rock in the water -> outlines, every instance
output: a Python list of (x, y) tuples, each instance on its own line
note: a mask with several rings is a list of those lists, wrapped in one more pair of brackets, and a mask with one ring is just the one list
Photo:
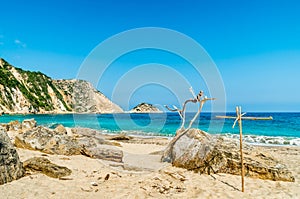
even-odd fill
[(139, 104), (129, 111), (131, 113), (162, 113), (162, 111), (160, 110), (155, 106), (151, 104), (145, 103), (141, 103)]
[(30, 129), (34, 129), (32, 128), (36, 127), (37, 123), (34, 119), (25, 119), (24, 121), (23, 119), (22, 126), (22, 130)]
[[(184, 168), (202, 173), (210, 174), (211, 173), (226, 173), (240, 175), (241, 173), (241, 169), (239, 149), (239, 144), (237, 140), (223, 138), (209, 135), (203, 131), (196, 129), (185, 130), (187, 131), (178, 132), (177, 134), (167, 147), (162, 157), (162, 161), (166, 161), (170, 162), (175, 166)], [(287, 181), (296, 181), (292, 174), (287, 168), (287, 167), (271, 156), (262, 150), (258, 150), (250, 145), (244, 144), (243, 147), (245, 172), (245, 176), (263, 179)]]
[(10, 139), (7, 134), (3, 129), (0, 129), (0, 185), (20, 178), (24, 176), (24, 172), (23, 165), (20, 161), (18, 154), (14, 147), (10, 141)]
[(57, 165), (50, 162), (47, 158), (41, 157), (34, 157), (27, 160), (23, 163), (24, 165), (25, 170), (28, 172), (40, 172), (50, 177), (54, 178), (58, 178), (70, 175), (72, 172), (71, 170), (66, 167), (60, 166)]

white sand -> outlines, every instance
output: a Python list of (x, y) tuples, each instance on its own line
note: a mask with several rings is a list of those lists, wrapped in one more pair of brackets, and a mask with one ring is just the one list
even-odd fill
[[(123, 143), (121, 148), (124, 152), (124, 169), (116, 164), (109, 162), (101, 161), (82, 156), (72, 156), (46, 155), (52, 162), (70, 168), (73, 172), (69, 177), (72, 180), (61, 180), (48, 177), (42, 174), (36, 174), (28, 176), (4, 185), (0, 185), (0, 199), (9, 198), (98, 198), (300, 198), (300, 188), (299, 184), (300, 176), (300, 148), (290, 147), (268, 147), (267, 150), (273, 155), (284, 162), (295, 175), (296, 182), (278, 182), (249, 178), (245, 178), (245, 193), (240, 192), (240, 177), (227, 174), (202, 175), (182, 169), (173, 167), (169, 164), (159, 162), (159, 155), (149, 155), (149, 153), (162, 150), (164, 146), (152, 144), (135, 144)], [(22, 161), (34, 156), (41, 156), (42, 153), (21, 149), (17, 149)], [(129, 171), (125, 169), (140, 168), (139, 173), (135, 170)], [(108, 180), (103, 180), (108, 173), (110, 176)], [(92, 186), (91, 183), (97, 184), (99, 186)]]

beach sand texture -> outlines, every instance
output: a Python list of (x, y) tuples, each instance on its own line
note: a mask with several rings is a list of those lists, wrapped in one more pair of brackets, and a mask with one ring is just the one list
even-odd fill
[[(173, 167), (169, 164), (160, 162), (160, 156), (157, 152), (164, 149), (166, 145), (131, 143), (122, 143), (120, 148), (124, 153), (124, 162), (123, 166), (111, 162), (107, 162), (89, 158), (84, 156), (43, 155), (51, 161), (56, 164), (67, 167), (72, 170), (72, 174), (62, 179), (56, 179), (48, 177), (42, 174), (34, 174), (0, 186), (0, 199), (9, 198), (300, 198), (300, 187), (299, 183), (300, 177), (300, 147), (264, 147), (267, 151), (287, 165), (294, 175), (296, 180), (295, 182), (286, 182), (255, 179), (246, 177), (245, 180), (245, 192), (241, 193), (241, 181), (240, 176), (225, 174), (202, 175), (184, 169)], [(22, 149), (17, 149), (22, 162), (33, 156), (41, 157), (43, 153)]]

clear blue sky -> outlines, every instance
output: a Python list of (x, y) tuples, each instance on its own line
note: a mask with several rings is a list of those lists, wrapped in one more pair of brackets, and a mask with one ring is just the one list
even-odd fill
[[(300, 111), (300, 94), (299, 90), (300, 80), (300, 0), (256, 0), (248, 1), (218, 0), (178, 1), (166, 0), (124, 1), (120, 0), (94, 1), (65, 0), (61, 1), (52, 0), (36, 1), (19, 1), (11, 0), (1, 2), (0, 23), (0, 55), (13, 65), (30, 70), (40, 71), (51, 77), (59, 79), (75, 78), (82, 61), (99, 43), (113, 35), (132, 28), (149, 27), (160, 27), (172, 29), (183, 33), (194, 39), (204, 47), (216, 64), (223, 78), (227, 96), (228, 110), (234, 110), (234, 106), (238, 104), (243, 106), (246, 111)], [(139, 101), (149, 101), (153, 103), (162, 104), (169, 102), (175, 103), (172, 94), (158, 87), (149, 88), (145, 87), (136, 92), (131, 99), (131, 106)], [(170, 57), (165, 53), (149, 52), (149, 54), (138, 55), (118, 60), (119, 66), (134, 65), (135, 61), (140, 64), (165, 60)], [(111, 96), (111, 87), (100, 85), (99, 89), (107, 95)], [(143, 98), (143, 92), (161, 93), (157, 95), (149, 95), (148, 98)], [(122, 106), (126, 102), (118, 101)], [(118, 71), (118, 67), (111, 73)], [(172, 66), (177, 61), (172, 61)], [(153, 56), (153, 60), (148, 58)], [(197, 89), (197, 85), (192, 85)]]

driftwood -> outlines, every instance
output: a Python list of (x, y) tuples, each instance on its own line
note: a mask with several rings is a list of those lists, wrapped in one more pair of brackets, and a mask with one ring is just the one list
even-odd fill
[[(192, 125), (201, 112), (204, 104), (207, 101), (211, 100), (215, 100), (215, 98), (208, 98), (205, 96), (203, 91), (200, 91), (197, 96), (194, 93), (193, 89), (191, 88), (189, 89), (192, 94), (194, 98), (189, 99), (184, 102), (182, 108), (183, 109), (180, 109), (173, 105), (173, 109), (166, 105), (165, 106), (169, 111), (174, 112), (178, 112), (178, 113), (182, 120), (181, 126), (180, 126), (179, 130), (184, 130), (185, 128), (185, 124), (186, 120), (185, 119), (185, 115), (186, 105), (191, 102), (192, 103), (199, 103), (199, 107), (197, 112), (194, 116), (190, 122), (188, 127), (187, 130), (191, 128)], [(186, 132), (185, 130), (183, 133)]]
[[(248, 120), (271, 120), (274, 118), (271, 116), (267, 117), (258, 117), (260, 118), (256, 117), (243, 117), (243, 119)], [(234, 116), (216, 116), (216, 118), (223, 119), (236, 119), (236, 117)]]

